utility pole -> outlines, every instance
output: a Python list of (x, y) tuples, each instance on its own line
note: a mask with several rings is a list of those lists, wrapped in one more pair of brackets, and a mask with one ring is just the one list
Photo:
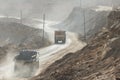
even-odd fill
[(43, 14), (43, 45), (44, 47), (44, 43), (45, 33), (44, 28), (45, 30), (45, 20), (46, 16), (47, 15)]
[(22, 10), (20, 10), (20, 22), (22, 25), (22, 19), (23, 17)]
[(80, 8), (82, 8), (82, 0), (80, 0)]
[(7, 20), (9, 17), (7, 13), (6, 16)]
[(84, 21), (84, 38), (85, 42), (87, 42), (86, 35), (86, 20), (85, 9), (83, 9), (83, 13)]
[(113, 0), (111, 2), (112, 10), (114, 10), (114, 7)]
[(5, 14), (7, 20), (7, 22), (9, 18), (8, 14)]

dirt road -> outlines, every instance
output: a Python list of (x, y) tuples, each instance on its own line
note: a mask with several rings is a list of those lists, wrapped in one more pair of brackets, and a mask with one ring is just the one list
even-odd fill
[[(65, 55), (71, 52), (77, 52), (75, 51), (79, 50), (85, 46), (85, 42), (84, 44), (83, 42), (78, 40), (77, 35), (73, 33), (67, 32), (67, 40), (65, 44), (61, 45), (54, 44), (50, 46), (49, 46), (41, 49), (35, 50), (39, 52), (39, 59), (40, 65), (39, 70), (35, 73), (37, 74), (32, 75), (34, 76), (38, 74), (39, 74), (44, 70), (50, 65), (57, 60), (61, 58)], [(13, 76), (14, 74), (13, 70), (14, 66), (14, 63), (12, 59), (11, 62), (8, 62), (11, 63), (12, 61), (12, 64), (9, 64), (7, 63), (5, 66), (1, 67), (0, 68), (0, 78), (1, 78), (0, 80), (26, 80), (29, 78), (17, 78)], [(46, 25), (45, 30), (49, 35), (49, 39), (53, 42), (54, 42), (54, 31), (58, 29), (55, 29), (51, 27), (50, 26), (54, 24), (56, 24), (56, 23), (48, 21), (46, 21)], [(33, 27), (39, 28), (42, 28), (42, 24), (35, 24), (37, 25)], [(9, 73), (7, 73), (7, 70), (9, 70)], [(1, 74), (4, 72), (6, 74)], [(13, 75), (8, 75), (11, 74)]]

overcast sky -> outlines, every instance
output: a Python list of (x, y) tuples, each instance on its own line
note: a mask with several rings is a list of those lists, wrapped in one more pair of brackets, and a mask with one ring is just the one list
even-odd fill
[[(34, 17), (41, 18), (43, 13), (46, 13), (47, 18), (53, 20), (62, 20), (68, 16), (74, 7), (79, 6), (80, 4), (80, 0), (0, 0), (0, 14), (11, 16), (18, 16), (20, 15), (20, 11), (21, 9), (23, 13), (23, 17)], [(87, 7), (97, 5), (100, 3), (105, 4), (107, 1), (108, 5), (109, 3), (110, 5), (112, 0), (82, 0), (82, 6), (89, 6)]]
[(18, 16), (20, 15), (20, 11), (21, 9), (23, 13), (23, 17), (41, 17), (43, 13), (46, 13), (47, 17), (55, 20), (60, 20), (65, 16), (66, 16), (71, 12), (72, 8), (79, 5), (79, 0), (0, 0), (0, 14), (11, 16)]

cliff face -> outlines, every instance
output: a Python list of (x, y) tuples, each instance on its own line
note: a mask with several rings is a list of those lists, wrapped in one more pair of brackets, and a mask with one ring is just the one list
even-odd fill
[[(120, 79), (120, 22), (119, 20), (120, 18), (116, 19), (115, 20), (112, 25), (113, 26), (108, 26), (104, 27), (97, 33), (92, 37), (88, 43), (88, 45), (81, 50), (76, 52), (77, 53), (71, 53), (65, 56), (61, 59), (57, 61), (46, 69), (43, 73), (33, 78), (33, 80), (115, 80)], [(109, 20), (112, 20), (111, 15), (112, 12), (113, 14), (113, 10), (108, 17)], [(116, 15), (117, 14), (120, 15), (120, 14), (118, 11), (114, 11)]]
[[(107, 18), (108, 12), (106, 11), (96, 12), (95, 10), (89, 9), (83, 9), (79, 7), (75, 7), (71, 13), (68, 17), (68, 18), (64, 20), (64, 21), (59, 24), (54, 27), (56, 27), (63, 30), (67, 30), (73, 32), (83, 35), (84, 31), (83, 33), (84, 29), (84, 14), (85, 14), (86, 32), (87, 32), (94, 29), (95, 28), (97, 28), (93, 31), (95, 32), (99, 30), (100, 28), (104, 26), (107, 20)], [(92, 33), (91, 31), (90, 33)]]

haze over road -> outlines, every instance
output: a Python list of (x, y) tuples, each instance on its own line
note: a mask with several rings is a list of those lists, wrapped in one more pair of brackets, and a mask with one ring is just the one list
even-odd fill
[[(39, 73), (45, 69), (51, 64), (55, 61), (61, 58), (65, 55), (71, 52), (75, 52), (80, 49), (84, 47), (85, 45), (85, 43), (81, 41), (79, 41), (76, 34), (70, 32), (66, 32), (67, 35), (66, 40), (67, 40), (65, 44), (61, 45), (54, 44), (50, 46), (42, 49), (38, 50), (40, 54), (38, 55), (40, 55), (39, 60), (40, 58), (40, 70), (38, 70), (38, 74)], [(50, 40), (54, 43), (54, 32), (55, 30), (59, 30), (60, 29), (56, 29), (51, 27), (49, 27), (58, 23), (54, 22), (46, 21), (45, 31), (48, 33), (49, 37)], [(36, 25), (36, 28), (42, 28), (42, 27), (41, 23), (40, 25)]]
[[(76, 34), (69, 32), (67, 32), (67, 38), (66, 38), (67, 40), (65, 44), (61, 45), (53, 44), (50, 46), (49, 46), (41, 49), (35, 50), (39, 52), (39, 56), (40, 66), (39, 70), (35, 73), (37, 74), (32, 75), (34, 76), (38, 74), (44, 70), (51, 64), (55, 61), (61, 58), (65, 55), (71, 52), (75, 52), (76, 51), (81, 49), (79, 48), (83, 48), (85, 45), (86, 44), (81, 41), (79, 41)], [(12, 59), (9, 63), (13, 63), (13, 64), (8, 64), (8, 63), (4, 65), (5, 66), (0, 67), (0, 78), (7, 78), (6, 76), (10, 74), (5, 75), (7, 74), (1, 74), (3, 73), (7, 73), (8, 68), (9, 69), (9, 73), (12, 74), (14, 74), (13, 70), (14, 66), (14, 62), (13, 61)], [(51, 27), (49, 26), (54, 25), (58, 23), (47, 21), (46, 20), (45, 31), (46, 32), (47, 32), (49, 36), (49, 38), (53, 43), (54, 41), (54, 31), (58, 29), (51, 28)], [(7, 77), (9, 78), (4, 80), (21, 80), (21, 79), (13, 77), (13, 75)], [(42, 28), (42, 24), (35, 24), (37, 25), (33, 27), (39, 28)], [(40, 22), (42, 21), (40, 20), (39, 20)], [(37, 18), (36, 20), (38, 20)], [(5, 67), (6, 66), (8, 67)]]

